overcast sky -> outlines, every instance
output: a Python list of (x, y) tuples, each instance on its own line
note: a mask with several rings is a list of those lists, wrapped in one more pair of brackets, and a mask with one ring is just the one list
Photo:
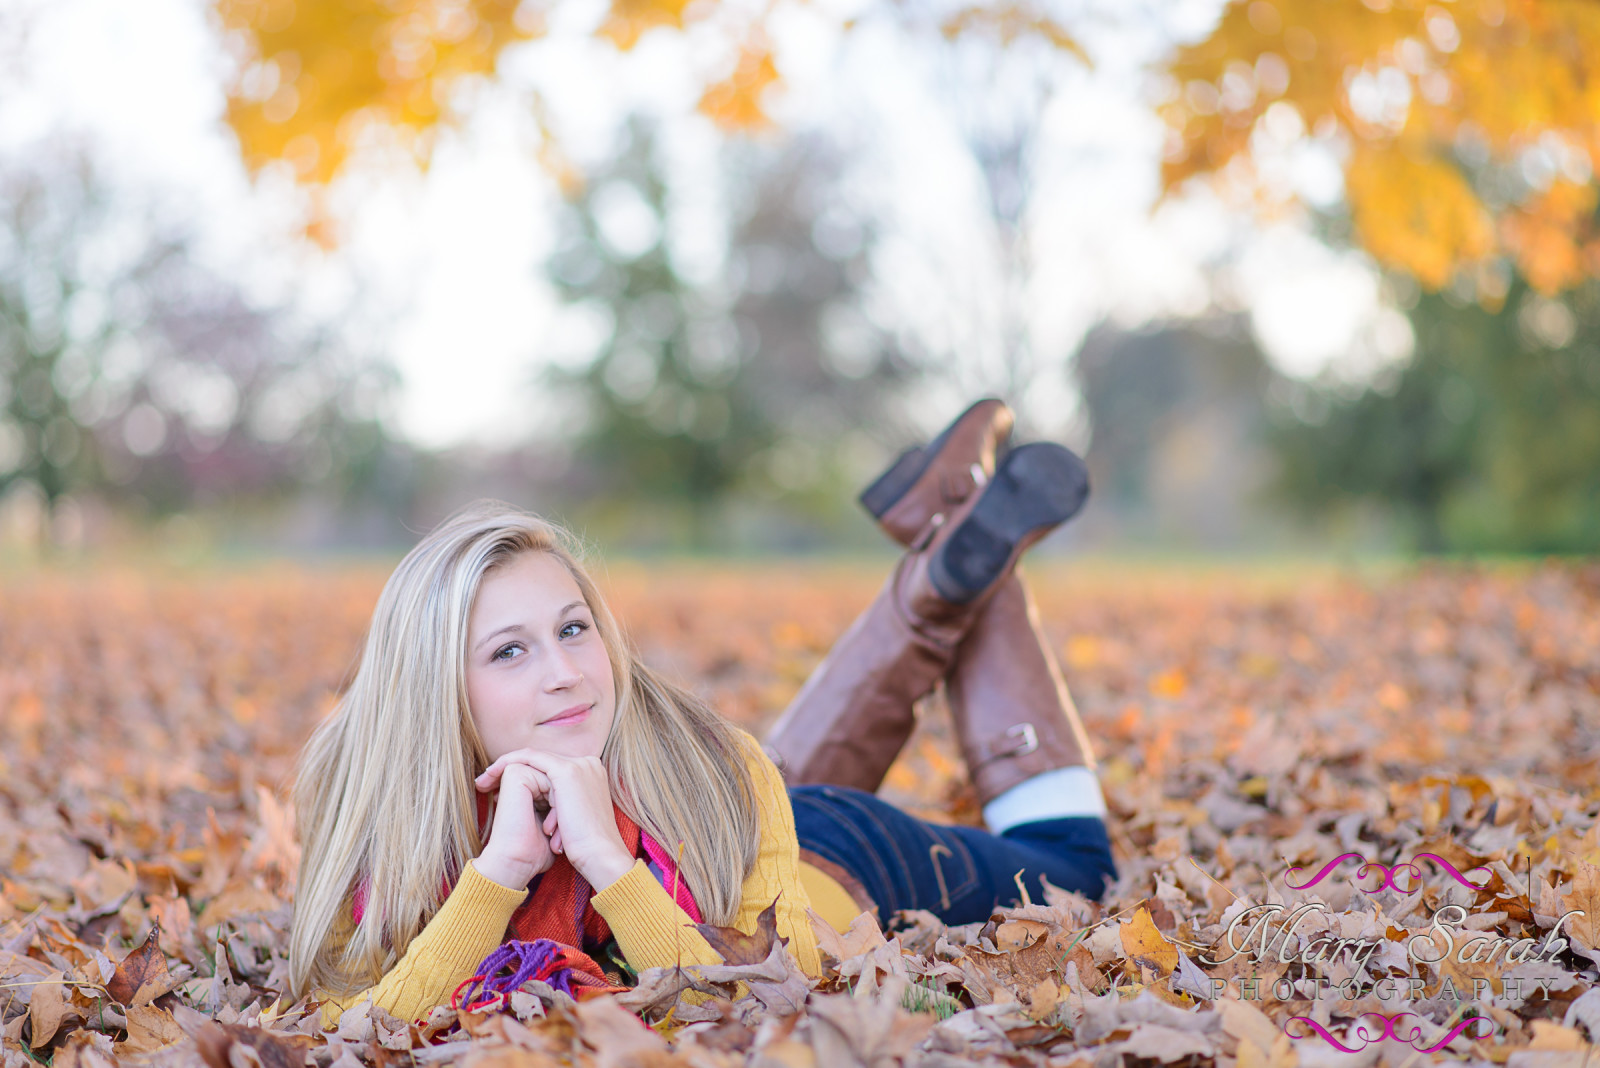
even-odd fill
[[(542, 359), (580, 357), (588, 337), (577, 318), (563, 313), (538, 272), (551, 237), (552, 185), (536, 163), (524, 91), (534, 85), (547, 91), (567, 150), (581, 158), (599, 156), (621, 116), (633, 108), (673, 117), (692, 113), (694, 42), (656, 33), (622, 63), (572, 33), (505, 57), (505, 87), (484, 90), (469, 125), (447, 138), (427, 175), (389, 171), (357, 175), (337, 192), (348, 240), (330, 257), (299, 250), (286, 238), (293, 200), (273, 181), (250, 183), (221, 120), (226, 62), (200, 0), (0, 0), (0, 7), (29, 14), (33, 30), (22, 69), (0, 92), (0, 152), (74, 132), (94, 143), (124, 181), (167, 191), (199, 220), (218, 268), (248, 275), (270, 296), (301, 288), (326, 307), (341, 307), (356, 293), (383, 318), (349, 324), (358, 342), (385, 348), (403, 375), (397, 428), (420, 445), (503, 444), (532, 435), (541, 415), (530, 374)], [(1219, 263), (1273, 361), (1291, 374), (1312, 375), (1331, 365), (1350, 373), (1406, 350), (1404, 320), (1379, 305), (1377, 278), (1361, 254), (1326, 249), (1293, 222), (1262, 229), (1199, 193), (1155, 211), (1161, 129), (1148, 104), (1147, 62), (1172, 38), (1202, 34), (1221, 6), (1212, 0), (1148, 6), (1150, 17), (1109, 2), (1082, 30), (1096, 67), (1066, 69), (1045, 119), (1034, 197), (1035, 274), (1029, 304), (1037, 349), (1052, 359), (1071, 352), (1083, 331), (1108, 314), (1129, 325), (1153, 316), (1199, 312), (1208, 300), (1206, 264)], [(933, 297), (952, 264), (984, 262), (979, 185), (950, 120), (953, 96), (920, 55), (891, 33), (860, 32), (842, 49), (824, 20), (797, 11), (774, 27), (787, 91), (773, 106), (787, 126), (829, 128), (862, 150), (855, 164), (862, 196), (885, 215), (886, 300), (907, 310)], [(693, 117), (673, 121), (670, 145), (686, 188), (706, 191), (700, 208), (712, 219), (717, 203), (714, 130)], [(1333, 159), (1290, 143), (1280, 162), (1286, 180), (1317, 201), (1338, 198), (1340, 177)], [(1045, 424), (1075, 403), (1062, 375), (1051, 375), (1024, 401)], [(965, 318), (977, 381), (983, 379), (982, 299)], [(931, 408), (934, 423), (958, 409), (965, 387), (950, 386)], [(593, 14), (569, 3), (575, 22)]]

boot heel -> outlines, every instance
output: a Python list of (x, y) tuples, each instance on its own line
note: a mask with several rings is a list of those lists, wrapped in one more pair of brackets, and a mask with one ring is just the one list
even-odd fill
[(1020, 446), (1007, 455), (974, 507), (929, 564), (929, 577), (939, 594), (955, 604), (968, 603), (984, 593), (1005, 574), (1017, 554), (1053, 528), (1078, 513), (1089, 495), (1088, 473), (1081, 459), (1069, 450), (1054, 443), (1042, 442)]

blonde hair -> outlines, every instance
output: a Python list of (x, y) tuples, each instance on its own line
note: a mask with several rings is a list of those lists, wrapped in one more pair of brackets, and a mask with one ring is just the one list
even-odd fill
[[(315, 989), (341, 995), (369, 986), (390, 970), (441, 904), (446, 887), (481, 850), (473, 778), (489, 764), (468, 705), (464, 668), (469, 616), (483, 576), (525, 552), (548, 552), (567, 568), (587, 601), (612, 665), (617, 700), (612, 730), (601, 755), (617, 805), (649, 834), (681, 853), (680, 870), (706, 921), (727, 926), (739, 910), (742, 882), (756, 860), (759, 830), (742, 736), (702, 701), (643, 665), (581, 563), (578, 542), (563, 527), (495, 501), (479, 501), (451, 517), (417, 544), (396, 567), (378, 599), (356, 676), (333, 712), (313, 733), (299, 761), (294, 796), (302, 858), (290, 937), (289, 990), (296, 999)], [(361, 920), (349, 931), (350, 896), (357, 885), (369, 887)]]

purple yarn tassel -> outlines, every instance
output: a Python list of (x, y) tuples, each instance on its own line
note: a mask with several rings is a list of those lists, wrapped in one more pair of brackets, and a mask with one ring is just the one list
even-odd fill
[(459, 988), (454, 1001), (464, 1010), (473, 1011), (507, 997), (530, 979), (540, 979), (569, 996), (574, 996), (569, 976), (570, 969), (559, 965), (563, 947), (547, 938), (530, 941), (511, 941), (502, 945), (482, 961), (476, 974)]

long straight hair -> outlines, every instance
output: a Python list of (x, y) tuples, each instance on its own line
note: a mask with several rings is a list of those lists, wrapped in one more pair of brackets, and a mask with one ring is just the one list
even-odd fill
[[(411, 550), (388, 579), (376, 605), (356, 676), (330, 716), (314, 731), (299, 760), (294, 797), (302, 856), (290, 939), (289, 992), (296, 999), (314, 990), (345, 995), (372, 984), (390, 969), (441, 905), (445, 890), (481, 850), (473, 780), (489, 763), (469, 708), (465, 677), (468, 622), (483, 575), (527, 552), (547, 552), (566, 566), (588, 603), (611, 664), (617, 698), (612, 730), (602, 752), (614, 801), (643, 829), (681, 856), (680, 870), (706, 920), (727, 926), (739, 909), (742, 883), (756, 860), (759, 829), (744, 743), (736, 731), (701, 700), (642, 664), (585, 568), (577, 540), (562, 527), (495, 501), (478, 501), (444, 522)], [(362, 917), (348, 930), (351, 895), (358, 885), (368, 888)]]

